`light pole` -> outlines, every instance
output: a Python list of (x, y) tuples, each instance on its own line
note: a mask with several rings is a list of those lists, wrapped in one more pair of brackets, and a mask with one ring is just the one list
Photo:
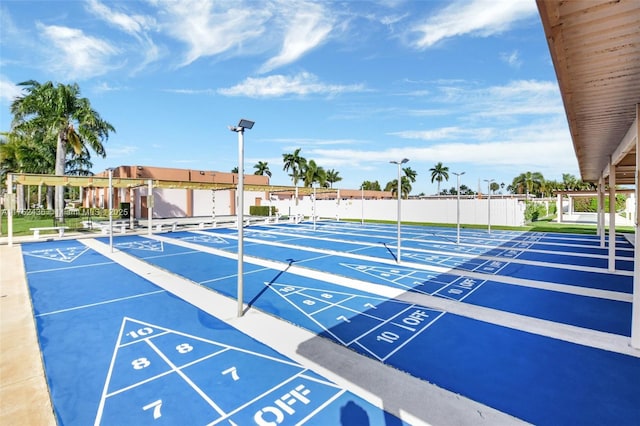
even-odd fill
[(244, 130), (253, 128), (254, 122), (242, 118), (237, 126), (228, 126), (229, 130), (238, 133), (238, 174), (237, 197), (237, 210), (236, 214), (237, 218), (238, 236), (237, 294), (237, 316), (240, 317), (243, 315), (243, 227), (244, 195), (244, 150), (243, 146), (244, 140)]
[(485, 182), (487, 182), (488, 188), (488, 232), (489, 236), (491, 234), (491, 230), (490, 209), (491, 189), (490, 187), (492, 182), (494, 182), (494, 179), (484, 179)]
[(460, 244), (460, 176), (464, 175), (466, 173), (464, 172), (457, 173), (453, 172), (451, 173), (457, 176), (457, 240), (457, 244)]
[(396, 164), (398, 167), (397, 192), (398, 196), (397, 215), (397, 263), (400, 263), (401, 259), (401, 196), (402, 192), (401, 183), (401, 166), (409, 161), (409, 159), (405, 158), (399, 161), (390, 161), (391, 164)]
[(109, 214), (108, 212), (109, 218), (109, 242), (110, 252), (113, 253), (113, 217), (112, 213), (113, 207), (113, 191), (112, 182), (113, 172), (113, 168), (108, 168), (108, 204)]

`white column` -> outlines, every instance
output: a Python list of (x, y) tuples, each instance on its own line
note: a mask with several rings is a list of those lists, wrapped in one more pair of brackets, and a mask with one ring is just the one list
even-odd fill
[(12, 186), (13, 178), (13, 174), (9, 173), (7, 175), (7, 193), (5, 197), (5, 204), (7, 212), (7, 218), (8, 246), (11, 247), (13, 246), (13, 198), (13, 184)]
[(557, 220), (556, 218), (557, 223), (562, 223), (562, 211), (563, 205), (562, 200), (562, 195), (563, 194), (559, 193), (557, 195)]
[(153, 206), (154, 202), (153, 195), (153, 184), (152, 179), (148, 180), (147, 200), (148, 220), (148, 235), (152, 235), (152, 226)]
[(605, 247), (605, 232), (604, 209), (604, 180), (601, 175), (598, 182), (597, 195), (597, 226), (598, 234), (600, 237), (600, 247), (603, 248)]
[(568, 214), (569, 216), (573, 215), (574, 211), (574, 199), (569, 193), (568, 196)]
[(237, 214), (238, 248), (237, 273), (237, 316), (240, 317), (243, 315), (244, 307), (243, 303), (244, 275), (243, 271), (244, 255), (244, 235), (243, 231), (244, 227), (244, 143), (244, 128), (240, 127), (238, 131), (238, 168), (237, 203), (238, 207)]
[(636, 133), (635, 137), (636, 143), (636, 151), (635, 200), (636, 204), (635, 209), (636, 213), (634, 218), (635, 222), (635, 241), (634, 262), (633, 289), (632, 312), (631, 337), (631, 346), (640, 350), (640, 249), (640, 228), (638, 218), (640, 211), (640, 196), (638, 187), (640, 184), (640, 176), (638, 170), (640, 162), (640, 152), (639, 141), (640, 133), (638, 130), (638, 124), (640, 117), (640, 103), (636, 107)]
[(609, 235), (608, 258), (608, 271), (615, 271), (615, 254), (616, 250), (615, 231), (615, 217), (616, 199), (615, 197), (616, 193), (615, 189), (616, 181), (615, 176), (616, 170), (616, 166), (612, 164), (610, 158), (609, 171), (610, 169), (609, 180)]

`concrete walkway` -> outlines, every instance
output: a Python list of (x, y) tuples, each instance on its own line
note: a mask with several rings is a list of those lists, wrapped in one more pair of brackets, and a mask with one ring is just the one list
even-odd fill
[(0, 246), (0, 353), (2, 357), (0, 364), (0, 425), (56, 425), (52, 409), (47, 385), (44, 376), (42, 361), (36, 335), (36, 331), (30, 298), (28, 293), (22, 255), (20, 246)]

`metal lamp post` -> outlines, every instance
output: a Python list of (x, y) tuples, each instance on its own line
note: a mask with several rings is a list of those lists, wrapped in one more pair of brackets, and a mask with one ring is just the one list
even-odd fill
[(244, 130), (253, 128), (254, 122), (242, 118), (237, 126), (228, 126), (229, 130), (238, 133), (238, 162), (237, 211), (238, 243), (238, 263), (237, 268), (238, 272), (237, 285), (237, 316), (240, 317), (243, 315), (243, 227), (244, 195)]
[(491, 213), (490, 207), (491, 191), (490, 187), (492, 182), (494, 182), (494, 179), (484, 179), (485, 182), (487, 182), (488, 188), (488, 233), (490, 236), (491, 232), (491, 228), (490, 211)]
[(453, 172), (451, 173), (457, 176), (457, 240), (457, 244), (460, 244), (460, 176), (464, 175), (466, 173), (464, 172), (457, 173)]
[(405, 158), (399, 161), (390, 161), (391, 164), (396, 164), (398, 167), (397, 192), (398, 196), (397, 215), (397, 263), (400, 263), (401, 259), (401, 196), (402, 192), (401, 187), (401, 166), (409, 161), (409, 159)]
[(109, 242), (110, 252), (113, 253), (113, 188), (112, 184), (113, 172), (113, 168), (108, 168), (108, 204), (109, 214), (108, 212), (109, 220)]

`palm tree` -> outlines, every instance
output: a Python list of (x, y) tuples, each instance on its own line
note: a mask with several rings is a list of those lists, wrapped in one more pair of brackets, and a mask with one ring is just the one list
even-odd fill
[(443, 180), (448, 181), (449, 176), (448, 172), (450, 168), (443, 166), (442, 162), (438, 162), (434, 167), (429, 170), (431, 173), (431, 182), (437, 181), (437, 194), (441, 193), (440, 192), (440, 185)]
[(489, 186), (490, 191), (495, 194), (495, 193), (499, 188), (500, 190), (500, 184), (499, 184), (496, 182), (491, 182)]
[[(409, 179), (405, 176), (401, 176), (401, 198), (407, 198), (412, 189)], [(397, 179), (394, 179), (386, 184), (384, 191), (390, 191), (393, 195), (397, 195), (397, 187), (398, 189)]]
[(520, 194), (525, 193), (528, 199), (530, 194), (541, 195), (544, 185), (544, 179), (543, 175), (539, 172), (525, 172), (514, 178), (511, 186), (513, 191)]
[(310, 160), (305, 166), (304, 170), (302, 172), (305, 187), (313, 187), (313, 183), (318, 183), (320, 187), (324, 186), (327, 179), (327, 174), (325, 170), (321, 167), (316, 164), (314, 160)]
[(361, 184), (360, 189), (363, 190), (372, 190), (381, 191), (381, 188), (379, 183), (376, 179), (376, 181), (365, 181)]
[(331, 169), (326, 171), (326, 181), (330, 184), (330, 188), (332, 188), (333, 183), (334, 183), (338, 182), (342, 180), (342, 177), (339, 176), (339, 172), (334, 170), (335, 169)]
[(236, 167), (232, 168), (230, 172), (233, 174), (239, 174), (239, 170), (238, 166), (234, 166)]
[(415, 183), (417, 175), (417, 172), (412, 169), (410, 168), (412, 167), (406, 167), (402, 169), (404, 173), (404, 175), (408, 178), (411, 183)]
[[(108, 138), (110, 132), (115, 132), (114, 126), (101, 118), (97, 111), (93, 110), (88, 99), (80, 97), (80, 89), (77, 84), (67, 85), (59, 84), (55, 85), (51, 82), (41, 84), (33, 80), (29, 80), (19, 84), (28, 93), (15, 99), (11, 105), (11, 112), (13, 116), (12, 131), (19, 131), (30, 137), (37, 135), (43, 135), (42, 140), (46, 141), (52, 138), (56, 140), (55, 166), (54, 171), (56, 175), (65, 175), (67, 155), (76, 156), (89, 155), (88, 147), (102, 158), (106, 156), (103, 144)], [(55, 186), (55, 215), (63, 221), (64, 197), (64, 186)]]
[(268, 163), (269, 162), (258, 161), (258, 163), (254, 165), (254, 169), (256, 169), (255, 173), (253, 174), (258, 175), (266, 175), (271, 178), (272, 174), (272, 173), (269, 168)]
[(292, 171), (289, 175), (292, 179), (294, 186), (297, 186), (298, 181), (303, 177), (303, 173), (302, 173), (306, 166), (306, 159), (300, 155), (301, 148), (297, 148), (293, 153), (289, 154), (283, 154), (283, 164), (284, 162), (283, 171)]

